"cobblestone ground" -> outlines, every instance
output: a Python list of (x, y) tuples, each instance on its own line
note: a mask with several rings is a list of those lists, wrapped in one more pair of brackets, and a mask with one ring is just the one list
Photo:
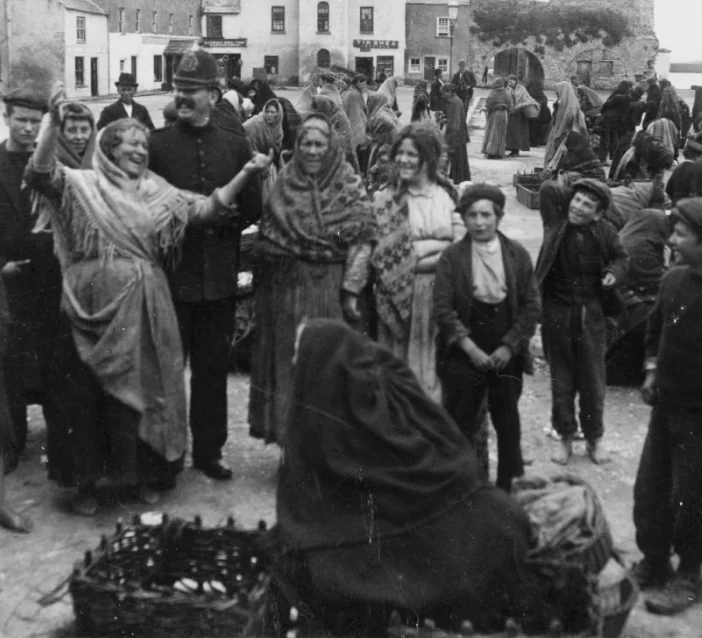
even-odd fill
[[(44, 608), (36, 602), (62, 582), (86, 550), (95, 546), (102, 534), (110, 534), (118, 517), (127, 520), (148, 508), (116, 497), (105, 503), (101, 513), (93, 519), (76, 518), (68, 512), (70, 493), (47, 482), (43, 462), (44, 426), (39, 407), (31, 407), (31, 442), (18, 470), (8, 478), (9, 503), (34, 519), (35, 529), (30, 535), (13, 535), (0, 530), (0, 638), (78, 638), (73, 629), (70, 596)], [(275, 516), (275, 478), (280, 451), (248, 437), (247, 412), (248, 378), (232, 374), (229, 385), (230, 428), (225, 457), (234, 469), (234, 481), (218, 484), (189, 468), (180, 475), (178, 487), (166, 496), (160, 508), (172, 515), (188, 518), (200, 514), (206, 525), (219, 524), (231, 513), (244, 526), (254, 526), (261, 518), (272, 524)], [(584, 448), (578, 448), (570, 470), (594, 484), (601, 494), (616, 543), (626, 561), (638, 560), (631, 517), (633, 482), (650, 412), (633, 389), (611, 388), (608, 395), (606, 415), (607, 441), (613, 453), (613, 463), (599, 468), (584, 459)], [(489, 181), (503, 186), (508, 199), (503, 231), (524, 243), (535, 258), (542, 237), (537, 211), (529, 210), (516, 202), (510, 176), (515, 172), (529, 170), (542, 162), (543, 149), (537, 149), (521, 158), (490, 162), (480, 157), (484, 119), (478, 108), (473, 114), (469, 151), (474, 180)], [(550, 402), (548, 369), (540, 364), (534, 377), (527, 378), (521, 404), (525, 456), (534, 460), (528, 473), (546, 475), (558, 472), (549, 459), (556, 444), (542, 432), (549, 420)], [(695, 606), (678, 618), (668, 619), (646, 614), (640, 600), (628, 623), (624, 638), (699, 638), (702, 634), (702, 606)], [(168, 97), (161, 95), (142, 98), (157, 122)], [(409, 119), (411, 89), (400, 89), (400, 107)], [(495, 463), (494, 439), (490, 441), (493, 468)], [(98, 113), (105, 101), (90, 104)], [(299, 93), (290, 91), (284, 93), (294, 101)]]

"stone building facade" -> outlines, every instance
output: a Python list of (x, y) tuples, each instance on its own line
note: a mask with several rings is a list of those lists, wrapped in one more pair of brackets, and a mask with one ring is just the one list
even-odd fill
[(402, 74), (405, 56), (405, 0), (331, 0), (320, 2), (305, 0), (203, 0), (202, 28), (204, 47), (220, 60), (220, 66), (225, 76), (250, 77), (254, 75), (265, 76), (272, 82), (287, 83), (306, 82), (316, 69), (337, 66), (366, 73), (370, 77), (381, 71)]
[[(631, 34), (615, 46), (607, 46), (602, 39), (594, 39), (558, 49), (542, 42), (532, 35), (516, 45), (508, 42), (496, 47), (494, 41), (483, 42), (474, 31), (477, 27), (473, 13), (473, 4), (468, 0), (459, 0), (459, 8), (452, 48), (450, 44), (447, 2), (434, 0), (407, 0), (405, 76), (409, 79), (429, 78), (437, 65), (447, 70), (451, 59), (454, 71), (460, 59), (465, 59), (480, 80), (486, 66), (491, 75), (515, 73), (524, 81), (540, 76), (548, 87), (573, 75), (579, 75), (582, 80), (594, 88), (603, 89), (614, 88), (620, 80), (641, 78), (652, 71), (658, 50), (658, 41), (654, 32), (654, 0), (551, 0), (550, 4), (563, 7), (600, 8), (617, 11), (625, 17)], [(530, 3), (525, 0), (525, 10)], [(504, 0), (492, 0), (496, 4)]]

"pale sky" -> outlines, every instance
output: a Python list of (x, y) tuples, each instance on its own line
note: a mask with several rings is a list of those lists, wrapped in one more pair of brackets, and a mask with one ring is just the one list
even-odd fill
[(655, 29), (662, 48), (666, 48), (672, 51), (672, 61), (702, 61), (702, 0), (655, 0)]

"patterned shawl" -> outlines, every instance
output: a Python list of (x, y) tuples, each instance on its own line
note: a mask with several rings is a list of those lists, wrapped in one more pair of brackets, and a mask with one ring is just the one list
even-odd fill
[(390, 106), (387, 97), (378, 93), (373, 94), (369, 94), (367, 106), (368, 110), (367, 133), (372, 142), (377, 145), (388, 144), (392, 144), (400, 127), (399, 119)]
[[(267, 155), (272, 148), (277, 156), (283, 146), (283, 119), (284, 115), (282, 106), (278, 100), (269, 100), (264, 106), (262, 111), (243, 123), (246, 136), (253, 150)], [(265, 122), (265, 110), (270, 105), (275, 105), (277, 108), (277, 114), (273, 124), (270, 125)]]
[(331, 99), (322, 95), (312, 97), (312, 108), (313, 112), (320, 114), (330, 121), (335, 137), (341, 142), (342, 150), (344, 151), (346, 161), (353, 167), (356, 172), (360, 172), (360, 170), (351, 131), (351, 124), (343, 108)]
[[(322, 130), (313, 123), (303, 124), (299, 133), (295, 153), (279, 174), (266, 203), (260, 224), (260, 231), (263, 238), (288, 254), (311, 262), (328, 263), (344, 262), (350, 247), (356, 244), (369, 243), (376, 234), (371, 203), (360, 177), (344, 159), (344, 151), (335, 135), (329, 135), (330, 145), (322, 173), (313, 177), (305, 173), (299, 149), (300, 145), (309, 129)], [(261, 246), (265, 253), (265, 241)]]

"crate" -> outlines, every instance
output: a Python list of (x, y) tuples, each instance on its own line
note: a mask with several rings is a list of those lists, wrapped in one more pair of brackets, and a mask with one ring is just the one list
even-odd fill
[(516, 190), (517, 192), (517, 200), (526, 206), (531, 209), (539, 209), (540, 205), (540, 195), (539, 193), (541, 182), (537, 184), (517, 184)]
[(512, 182), (515, 187), (520, 183), (527, 184), (533, 184), (540, 183), (545, 180), (545, 174), (543, 168), (537, 167), (530, 173), (519, 173), (513, 174), (513, 178)]

